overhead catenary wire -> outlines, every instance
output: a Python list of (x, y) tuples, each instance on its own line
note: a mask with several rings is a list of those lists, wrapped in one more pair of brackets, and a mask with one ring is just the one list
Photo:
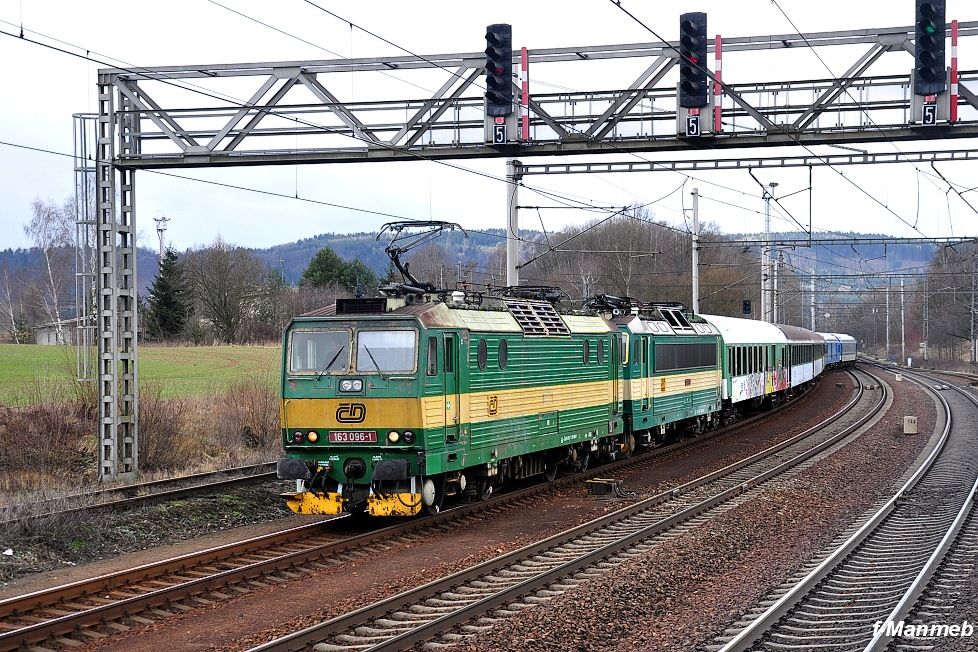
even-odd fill
[[(334, 51), (324, 47), (314, 42), (258, 19), (248, 14), (223, 4), (214, 0), (206, 0), (210, 3), (225, 10), (280, 34), (288, 37), (342, 59), (348, 59), (348, 58)], [(396, 76), (384, 71), (377, 71), (390, 78), (428, 93), (433, 93), (431, 89), (422, 86)]]
[[(333, 128), (293, 116), (284, 115), (267, 107), (263, 112), (288, 120), (318, 129), (352, 138), (407, 154), (420, 160), (426, 160), (449, 168), (476, 175), (494, 181), (509, 184), (507, 179), (439, 159), (429, 157), (411, 150), (383, 143), (378, 143), (354, 134), (345, 134)], [(65, 45), (85, 51), (85, 55), (30, 38), (0, 30), (0, 35), (6, 36), (73, 57), (112, 67), (134, 75), (143, 75), (153, 72), (145, 68), (128, 64), (122, 66), (91, 56), (91, 50), (63, 41), (57, 41)], [(156, 81), (188, 91), (235, 104), (240, 108), (254, 109), (240, 98), (230, 97), (188, 84), (180, 83), (175, 79), (155, 73), (158, 77)], [(520, 182), (522, 186), (533, 192), (537, 192), (537, 188)], [(30, 31), (46, 38), (51, 38), (37, 31)], [(122, 61), (117, 58), (105, 55), (104, 58)], [(549, 192), (550, 196), (560, 196), (556, 193)], [(176, 177), (180, 175), (169, 175)]]
[[(281, 198), (373, 215), (381, 217), (407, 221), (427, 221), (423, 218), (418, 218), (360, 207), (342, 204), (296, 195), (211, 180), (185, 176), (160, 170), (144, 170), (152, 174), (225, 188)], [(0, 145), (69, 158), (74, 158), (73, 154), (7, 141), (0, 141)], [(466, 228), (467, 231), (505, 240), (506, 235), (476, 229)], [(544, 244), (529, 239), (520, 239), (524, 243), (536, 246), (545, 246)]]
[[(823, 157), (816, 153), (782, 125), (770, 123), (796, 144), (802, 147), (845, 180), (851, 185), (906, 225), (926, 238), (926, 235), (880, 200), (847, 176)], [(615, 6), (679, 56), (683, 57), (681, 51), (663, 38), (644, 22), (622, 5), (622, 0), (608, 0)], [(739, 98), (738, 94), (727, 84), (719, 79), (701, 63), (686, 58), (692, 66), (704, 73), (715, 83), (721, 87), (725, 92), (735, 98)]]
[[(329, 10), (310, 0), (301, 0), (304, 2), (335, 18), (356, 28), (373, 37), (406, 53), (445, 71), (456, 77), (460, 77), (457, 73), (416, 53), (411, 50), (365, 28)], [(687, 179), (721, 188), (744, 195), (749, 195), (745, 191), (730, 187), (723, 184), (696, 177), (690, 174), (676, 170), (666, 170), (679, 174)], [(663, 166), (634, 152), (623, 150), (610, 141), (612, 148), (634, 157), (653, 166)], [(584, 134), (579, 130), (575, 129), (569, 125), (564, 127), (578, 134)], [(538, 79), (533, 83), (540, 83)]]
[[(875, 121), (869, 112), (863, 106), (852, 94), (847, 84), (843, 85), (842, 90), (864, 115), (886, 142), (903, 158), (908, 158), (906, 155)], [(838, 77), (821, 56), (815, 48), (792, 20), (781, 6), (777, 0), (771, 0), (774, 5), (788, 22), (830, 75), (837, 79)], [(919, 173), (921, 171), (914, 161), (906, 160), (910, 162)], [(916, 220), (912, 228), (916, 229)]]

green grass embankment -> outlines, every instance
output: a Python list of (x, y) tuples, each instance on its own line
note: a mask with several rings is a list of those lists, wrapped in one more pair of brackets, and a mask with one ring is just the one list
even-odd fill
[[(279, 346), (231, 346), (197, 347), (139, 345), (139, 375), (141, 384), (149, 383), (160, 384), (163, 398), (181, 396), (197, 396), (224, 389), (229, 383), (255, 377), (267, 380), (269, 387), (275, 387), (278, 379), (281, 350)], [(75, 347), (0, 344), (0, 405), (21, 405), (31, 402), (32, 397), (59, 398), (70, 394), (75, 373)]]

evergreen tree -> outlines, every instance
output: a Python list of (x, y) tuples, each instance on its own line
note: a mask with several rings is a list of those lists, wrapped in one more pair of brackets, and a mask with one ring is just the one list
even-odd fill
[(340, 258), (330, 247), (324, 247), (313, 257), (303, 275), (303, 282), (315, 287), (324, 287), (332, 285), (338, 285), (351, 292), (355, 292), (358, 287), (367, 295), (373, 295), (378, 283), (377, 275), (359, 259), (347, 262)]
[(304, 282), (315, 287), (322, 287), (334, 284), (343, 284), (343, 275), (346, 268), (345, 262), (329, 247), (324, 247), (313, 257), (303, 275)]
[(384, 276), (379, 280), (380, 284), (385, 285), (395, 282), (400, 280), (400, 274), (396, 269), (392, 262), (389, 262), (386, 270)]
[(178, 256), (171, 247), (165, 251), (161, 264), (160, 271), (150, 288), (148, 301), (147, 322), (148, 333), (156, 339), (167, 339), (178, 335), (183, 330), (189, 311), (189, 300), (187, 288), (178, 260)]
[(378, 285), (378, 280), (376, 274), (363, 263), (359, 260), (354, 260), (346, 264), (346, 268), (343, 275), (343, 284), (345, 288), (351, 292), (361, 292), (366, 296), (374, 296)]

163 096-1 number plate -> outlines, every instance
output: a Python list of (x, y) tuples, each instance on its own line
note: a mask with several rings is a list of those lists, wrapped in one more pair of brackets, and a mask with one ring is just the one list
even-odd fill
[(329, 443), (357, 444), (362, 443), (377, 443), (377, 431), (351, 431), (331, 431), (328, 436)]

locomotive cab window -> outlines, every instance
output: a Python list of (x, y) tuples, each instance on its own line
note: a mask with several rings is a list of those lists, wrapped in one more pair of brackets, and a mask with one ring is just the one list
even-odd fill
[(427, 360), (426, 375), (431, 376), (436, 376), (438, 371), (438, 363), (437, 359), (438, 345), (438, 341), (436, 337), (429, 337), (428, 341)]
[(346, 373), (350, 366), (350, 333), (345, 330), (308, 330), (291, 332), (290, 339), (289, 372), (295, 374), (331, 374)]
[(365, 330), (357, 333), (357, 343), (356, 370), (362, 373), (373, 373), (414, 372), (417, 347), (417, 332), (413, 330)]
[(443, 368), (446, 373), (450, 373), (454, 372), (454, 337), (450, 336), (446, 336), (444, 342), (444, 363)]

